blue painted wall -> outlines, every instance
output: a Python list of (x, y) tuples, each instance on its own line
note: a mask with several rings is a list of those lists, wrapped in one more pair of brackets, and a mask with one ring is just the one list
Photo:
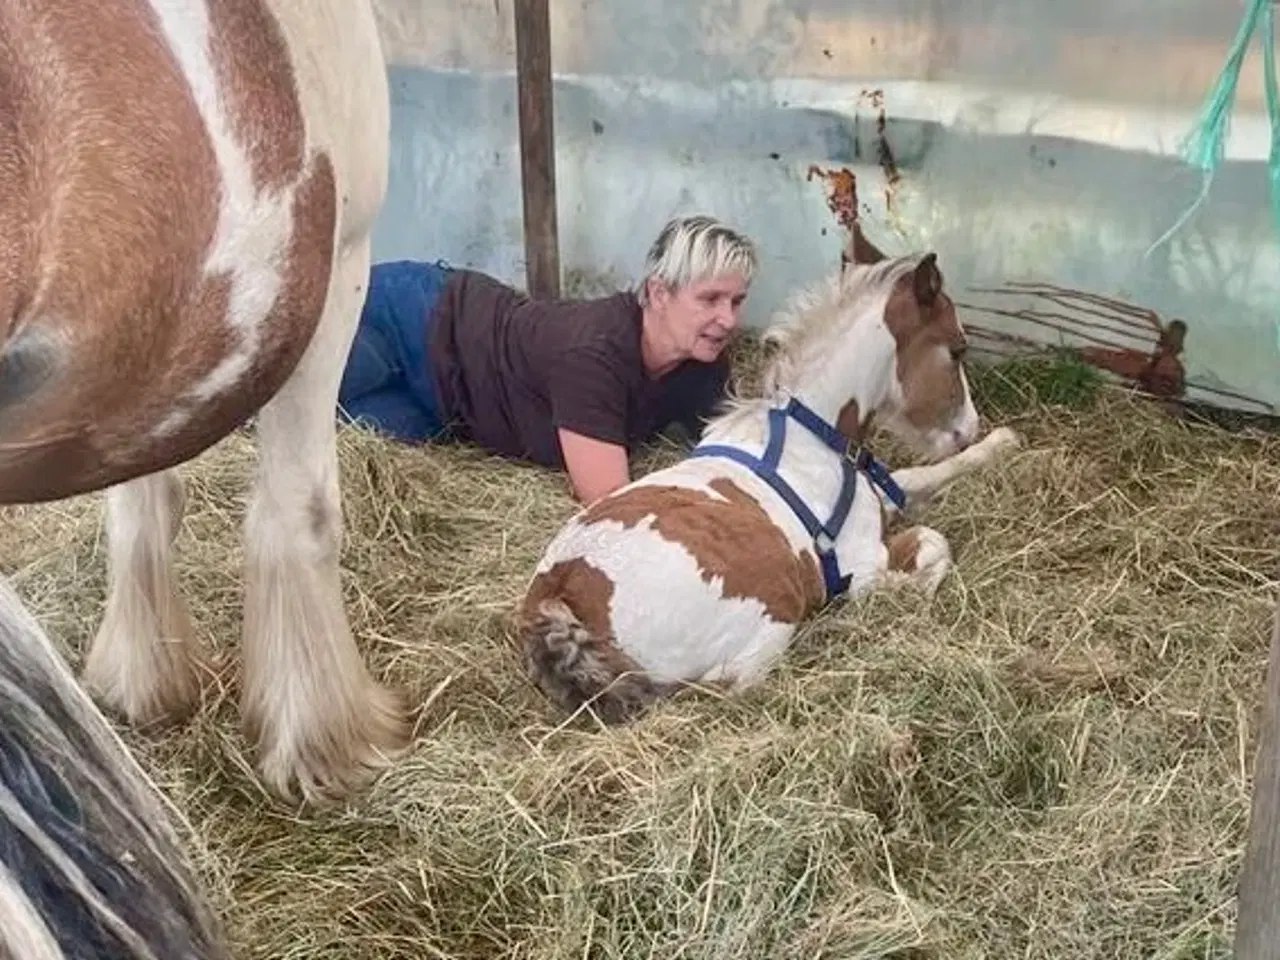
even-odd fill
[[(1175, 161), (1172, 141), (1190, 126), (1237, 26), (1240, 9), (1212, 2), (1162, 4), (1161, 23), (1152, 27), (1150, 4), (963, 2), (711, 0), (704, 4), (595, 0), (558, 15), (555, 115), (561, 256), (568, 291), (587, 293), (631, 282), (661, 222), (676, 212), (711, 211), (755, 237), (764, 265), (748, 303), (747, 322), (762, 325), (788, 292), (832, 267), (841, 243), (819, 182), (805, 179), (809, 165), (848, 166), (857, 173), (867, 232), (886, 249), (936, 248), (956, 299), (973, 306), (965, 322), (1036, 339), (1062, 339), (1051, 327), (984, 311), (986, 307), (1070, 314), (1073, 306), (1026, 295), (976, 293), (1012, 281), (1045, 281), (1132, 301), (1188, 323), (1187, 360), (1191, 380), (1280, 408), (1280, 361), (1275, 323), (1280, 311), (1280, 249), (1268, 209), (1265, 121), (1258, 108), (1261, 88), (1242, 90), (1242, 113), (1209, 202), (1182, 232), (1147, 259), (1143, 254), (1197, 196), (1200, 175)], [(464, 3), (450, 13), (384, 0), (393, 118), (390, 194), (375, 236), (375, 258), (441, 257), (523, 283), (520, 177), (509, 2)], [(877, 111), (861, 95), (870, 88), (884, 91), (885, 129), (901, 180), (889, 191), (878, 157)], [(1211, 391), (1205, 398), (1250, 410), (1260, 404)], [(1098, 71), (1090, 62), (1114, 49), (1114, 71)], [(851, 36), (865, 45), (862, 54), (836, 42)], [(1117, 344), (1136, 345), (1113, 323)]]

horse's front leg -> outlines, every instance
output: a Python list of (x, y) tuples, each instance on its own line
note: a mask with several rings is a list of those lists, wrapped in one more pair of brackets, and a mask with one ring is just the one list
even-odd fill
[(367, 239), (336, 260), (330, 293), (318, 329), (291, 378), (260, 412), (257, 426), (260, 466), (245, 527), (246, 581), (242, 715), (248, 737), (257, 744), (257, 766), (267, 786), (280, 796), (293, 797), (295, 783), (307, 801), (341, 799), (402, 750), (408, 739), (408, 722), (400, 695), (371, 679), (353, 639), (343, 604), (339, 565), (343, 520), (340, 500), (335, 413), (340, 379), (362, 303), (370, 259)]
[[(909, 510), (924, 506), (931, 499), (959, 478), (991, 465), (1021, 446), (1021, 439), (1015, 431), (1007, 427), (1000, 427), (991, 431), (986, 437), (956, 454), (939, 462), (922, 466), (903, 468), (891, 473), (893, 479), (905, 494)], [(890, 517), (897, 511), (894, 506), (881, 492), (881, 498)]]
[[(911, 586), (919, 589), (927, 596), (932, 596), (954, 566), (951, 548), (945, 536), (931, 527), (916, 525), (889, 534), (884, 538), (885, 554), (881, 584), (888, 586)], [(1021, 445), (1020, 437), (1011, 428), (1001, 427), (992, 431), (979, 442), (942, 461), (924, 466), (905, 468), (893, 472), (891, 476), (905, 494), (908, 509), (918, 509), (960, 477), (989, 466)], [(897, 514), (897, 508), (880, 492), (886, 523)]]

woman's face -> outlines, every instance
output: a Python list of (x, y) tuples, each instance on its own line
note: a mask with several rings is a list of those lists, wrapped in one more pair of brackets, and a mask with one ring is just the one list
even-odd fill
[(727, 273), (693, 281), (680, 289), (674, 291), (651, 279), (650, 300), (659, 321), (673, 345), (685, 355), (702, 362), (712, 362), (720, 356), (738, 325), (742, 306), (747, 296), (748, 284), (741, 274)]

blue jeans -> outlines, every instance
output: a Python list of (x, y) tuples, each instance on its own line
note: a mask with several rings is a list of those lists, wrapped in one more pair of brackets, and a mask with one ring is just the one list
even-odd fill
[(405, 442), (420, 442), (444, 433), (444, 425), (431, 370), (429, 344), (432, 312), (451, 269), (442, 262), (428, 263), (401, 259), (372, 265), (366, 298), (338, 394), (339, 419), (361, 424)]

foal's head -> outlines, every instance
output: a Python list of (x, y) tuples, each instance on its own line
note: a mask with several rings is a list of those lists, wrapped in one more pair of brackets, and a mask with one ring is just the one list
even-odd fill
[(893, 373), (887, 397), (877, 414), (884, 426), (924, 456), (935, 458), (948, 457), (976, 440), (979, 424), (963, 363), (968, 344), (951, 299), (944, 291), (944, 283), (934, 252), (913, 258), (916, 266), (896, 276), (885, 304), (882, 320), (894, 343)]
[(842, 258), (842, 270), (825, 295), (812, 298), (767, 335), (782, 346), (766, 379), (766, 388), (816, 394), (839, 408), (837, 427), (854, 441), (859, 441), (873, 420), (904, 441), (920, 457), (941, 460), (975, 441), (980, 427), (963, 364), (967, 341), (933, 252), (890, 259), (869, 243), (855, 226), (854, 238)]

